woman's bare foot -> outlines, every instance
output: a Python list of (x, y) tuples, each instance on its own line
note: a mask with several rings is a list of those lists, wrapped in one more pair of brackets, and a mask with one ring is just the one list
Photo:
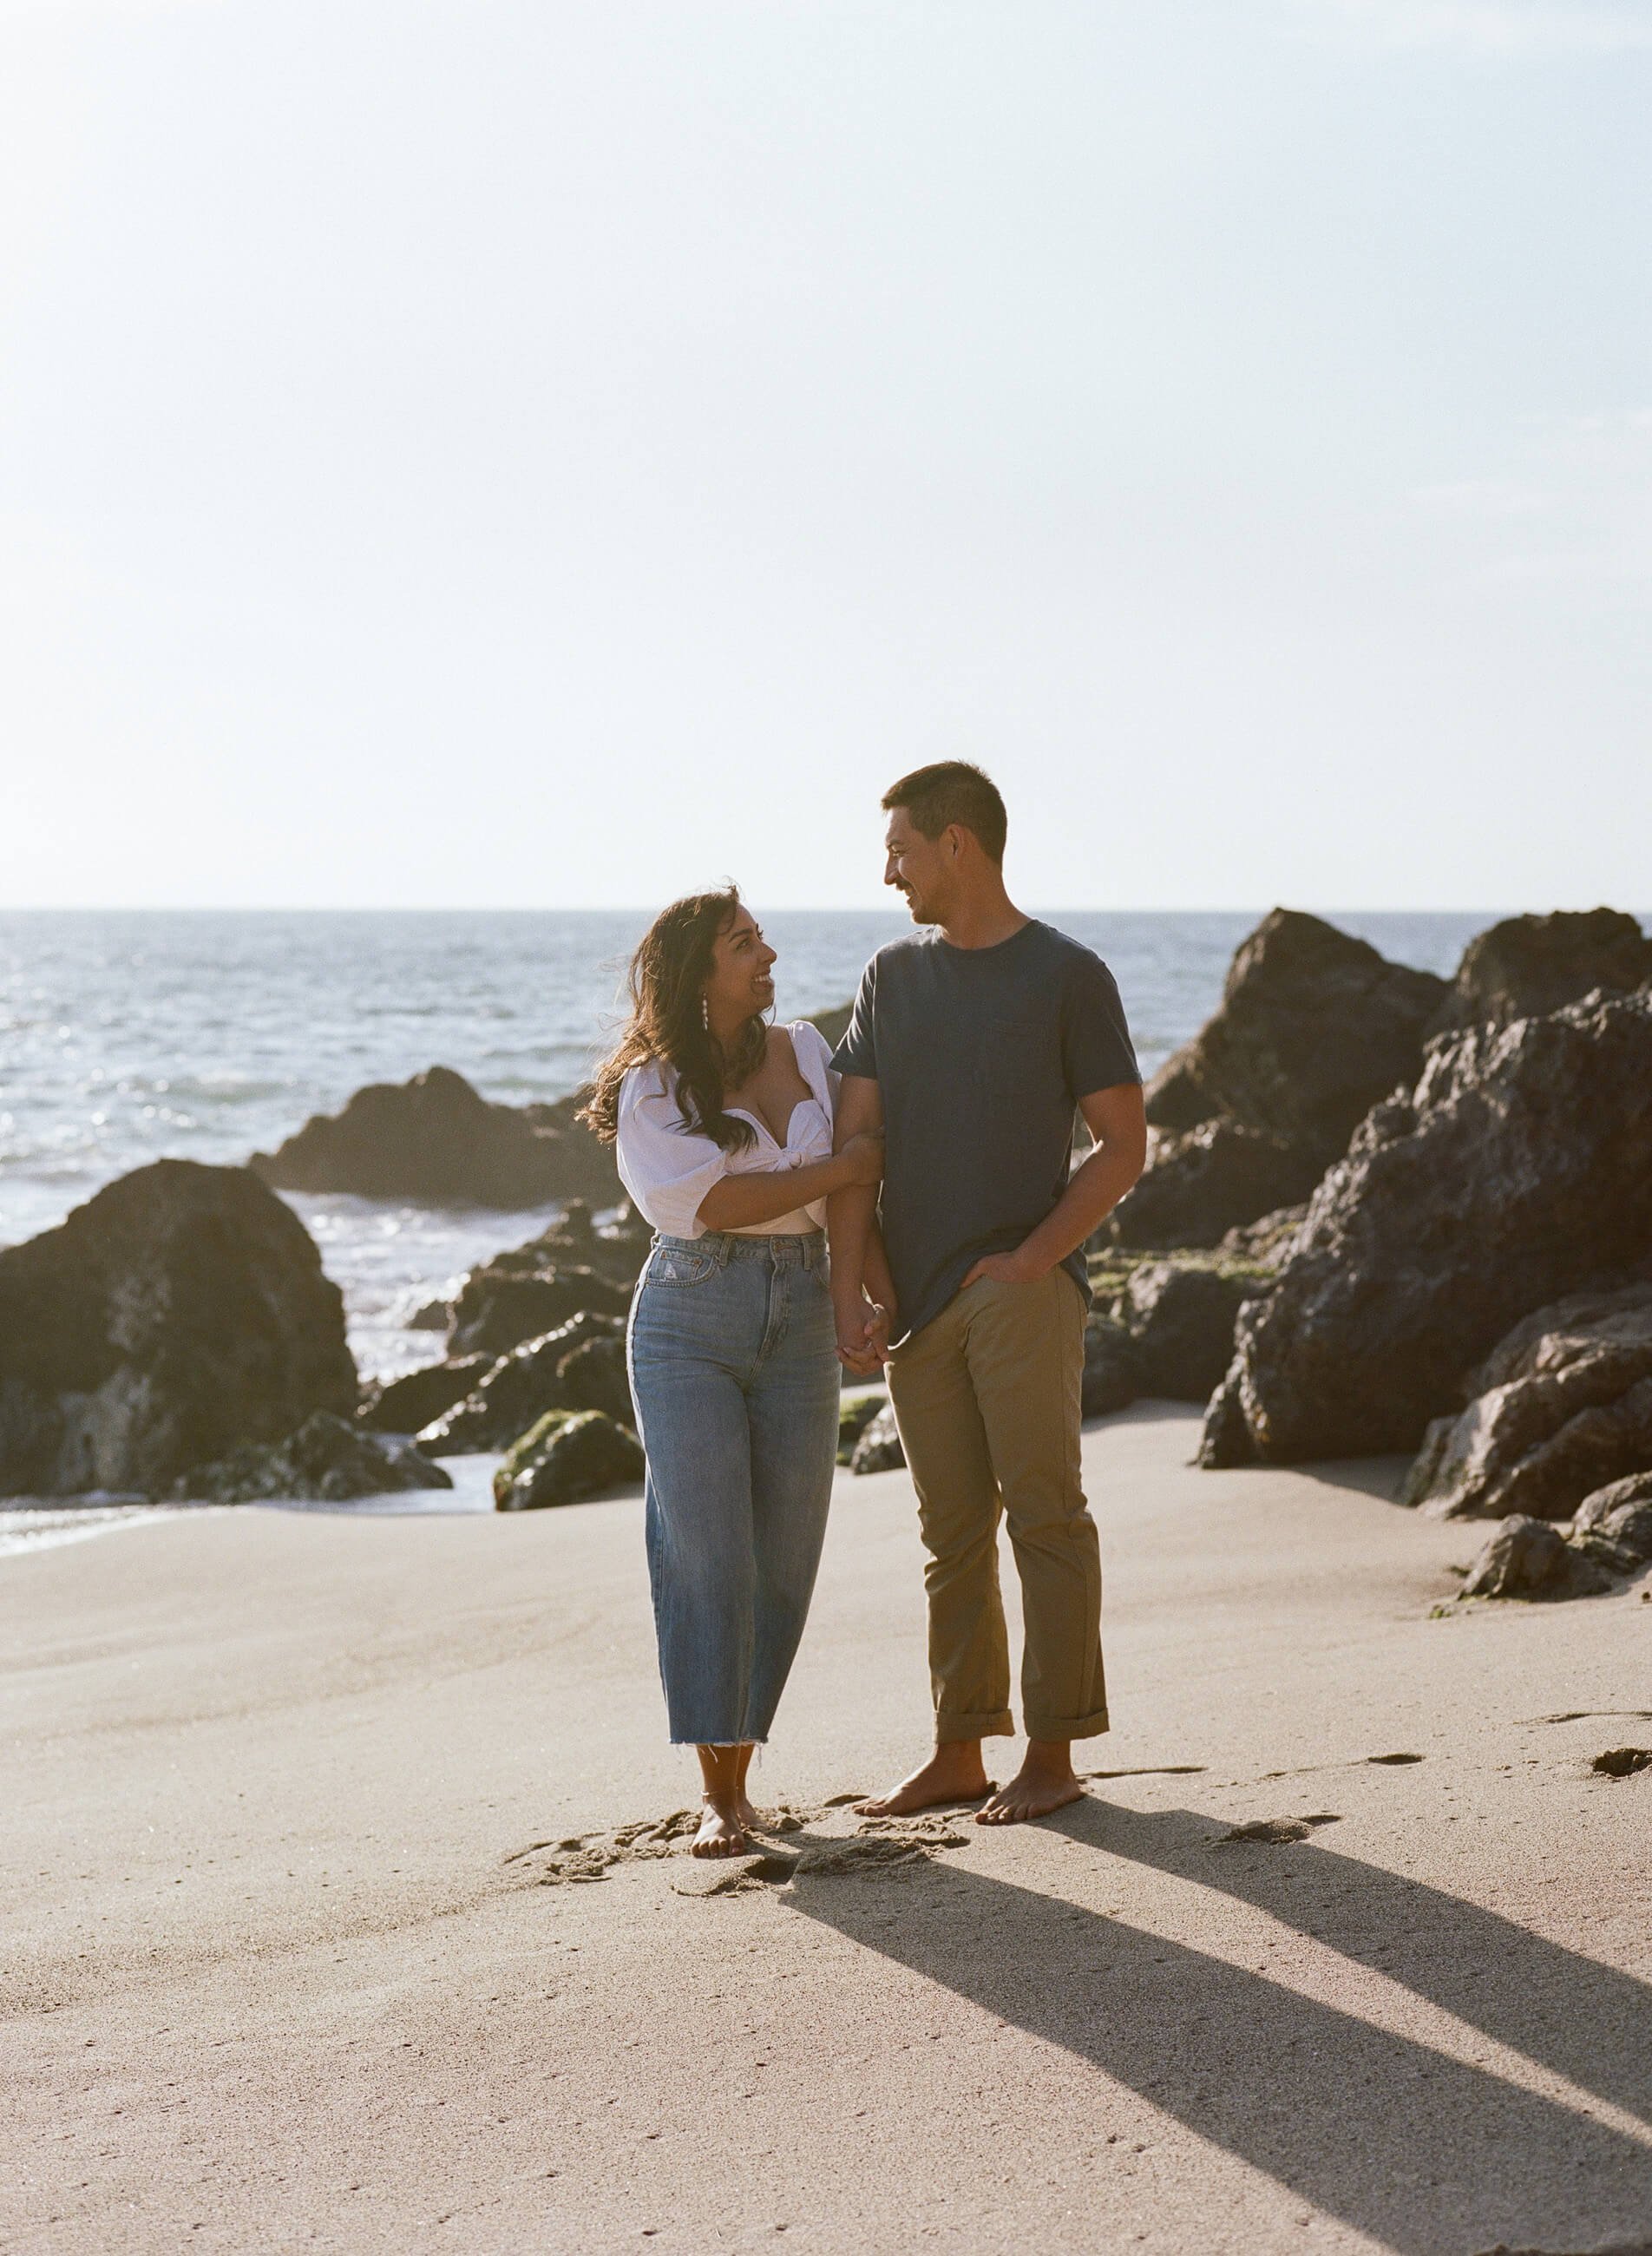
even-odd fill
[(1002, 1825), (1034, 1820), (1083, 1797), (1083, 1788), (1071, 1766), (1070, 1742), (1029, 1741), (1027, 1755), (1017, 1776), (997, 1792), (975, 1815), (975, 1822), (985, 1825)]
[(928, 1808), (978, 1799), (992, 1791), (992, 1783), (985, 1776), (979, 1740), (941, 1742), (931, 1759), (887, 1793), (858, 1804), (858, 1814), (874, 1817), (907, 1815)]
[(697, 1750), (702, 1776), (704, 1812), (690, 1852), (696, 1857), (727, 1857), (746, 1854), (752, 1847), (750, 1833), (759, 1821), (745, 1792), (745, 1779), (753, 1750), (751, 1742), (731, 1745), (701, 1745)]
[(717, 1858), (745, 1855), (751, 1846), (745, 1825), (738, 1803), (706, 1796), (700, 1827), (690, 1847), (690, 1854), (697, 1858)]

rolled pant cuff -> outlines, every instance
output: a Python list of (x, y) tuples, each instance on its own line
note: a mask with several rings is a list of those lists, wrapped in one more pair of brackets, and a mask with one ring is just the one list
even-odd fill
[(1013, 1736), (1014, 1726), (1011, 1711), (1006, 1709), (975, 1715), (940, 1710), (936, 1716), (936, 1744), (978, 1739), (993, 1736)]
[(1085, 1717), (1068, 1719), (1027, 1715), (1026, 1731), (1029, 1739), (1058, 1741), (1081, 1739), (1106, 1733), (1110, 1728), (1107, 1711), (1104, 1709)]

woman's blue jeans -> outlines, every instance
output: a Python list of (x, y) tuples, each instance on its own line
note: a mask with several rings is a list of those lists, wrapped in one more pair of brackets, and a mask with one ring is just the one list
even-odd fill
[(804, 1627), (824, 1534), (837, 1452), (839, 1371), (822, 1234), (766, 1237), (712, 1233), (695, 1240), (658, 1237), (633, 1300), (628, 1338), (631, 1383), (646, 1458), (646, 1541), (661, 1674), (673, 1744), (731, 1745), (766, 1739)]

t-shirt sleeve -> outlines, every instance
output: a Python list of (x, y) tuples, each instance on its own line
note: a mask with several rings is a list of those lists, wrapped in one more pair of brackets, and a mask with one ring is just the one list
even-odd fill
[(1141, 1076), (1117, 985), (1105, 963), (1086, 949), (1077, 957), (1068, 977), (1062, 1024), (1063, 1065), (1068, 1088), (1075, 1102), (1096, 1092), (1126, 1083), (1140, 1083)]
[(831, 1058), (831, 1065), (838, 1074), (874, 1080), (878, 1077), (877, 1051), (873, 1030), (877, 965), (875, 958), (866, 966), (853, 1005), (850, 1024)]
[(674, 1096), (639, 1076), (622, 1089), (618, 1115), (616, 1154), (618, 1174), (633, 1203), (655, 1230), (667, 1236), (693, 1239), (706, 1233), (697, 1211), (707, 1194), (726, 1172), (729, 1156), (712, 1139), (688, 1132)]

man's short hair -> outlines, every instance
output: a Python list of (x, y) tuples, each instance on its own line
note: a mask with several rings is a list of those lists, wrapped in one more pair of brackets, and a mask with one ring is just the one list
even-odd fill
[(926, 765), (901, 778), (886, 792), (880, 804), (885, 812), (904, 807), (921, 835), (933, 842), (951, 823), (971, 830), (992, 862), (1002, 864), (1008, 821), (1003, 799), (989, 776), (977, 765), (961, 761), (944, 761)]

